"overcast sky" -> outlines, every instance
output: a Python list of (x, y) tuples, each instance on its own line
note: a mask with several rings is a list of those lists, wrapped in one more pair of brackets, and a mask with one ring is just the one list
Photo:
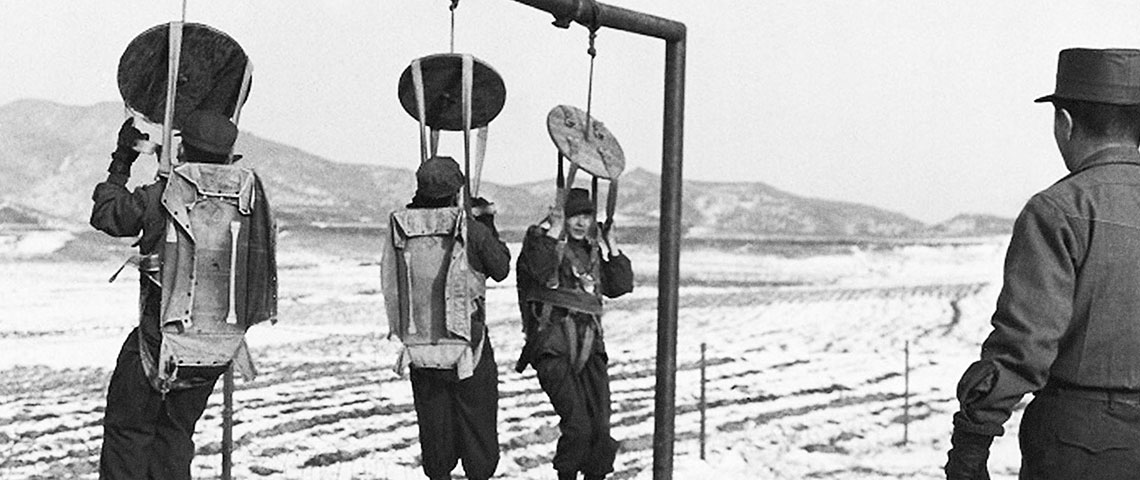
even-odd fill
[[(686, 179), (763, 182), (798, 195), (871, 204), (935, 223), (963, 211), (1014, 216), (1028, 197), (1066, 173), (1051, 138), (1051, 108), (1031, 101), (1052, 91), (1058, 50), (1067, 47), (1140, 47), (1135, 2), (780, 0), (611, 0), (611, 4), (684, 22), (688, 27), (684, 174)], [(255, 85), (242, 117), (242, 129), (342, 162), (365, 162), (412, 169), (418, 163), (416, 122), (400, 108), (395, 94), (398, 76), (414, 57), (449, 51), (449, 0), (189, 0), (187, 20), (209, 24), (232, 35), (254, 59)], [(554, 176), (556, 152), (545, 130), (545, 114), (557, 104), (585, 107), (588, 71), (587, 36), (584, 28), (556, 29), (547, 14), (509, 0), (462, 0), (457, 11), (456, 51), (471, 53), (492, 65), (505, 78), (507, 105), (491, 126), (484, 180), (510, 184)], [(131, 39), (147, 28), (180, 17), (181, 0), (5, 1), (0, 7), (0, 104), (27, 97), (78, 105), (120, 100), (115, 80), (118, 59)], [(621, 141), (629, 166), (660, 172), (664, 42), (605, 29), (599, 34), (593, 112)], [(443, 150), (461, 157), (455, 132)]]

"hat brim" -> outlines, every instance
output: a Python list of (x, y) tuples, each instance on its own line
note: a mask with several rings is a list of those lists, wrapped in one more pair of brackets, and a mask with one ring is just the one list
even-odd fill
[(1050, 103), (1057, 99), (1056, 95), (1051, 94), (1049, 95), (1043, 96), (1034, 100), (1034, 103), (1043, 103), (1050, 102)]

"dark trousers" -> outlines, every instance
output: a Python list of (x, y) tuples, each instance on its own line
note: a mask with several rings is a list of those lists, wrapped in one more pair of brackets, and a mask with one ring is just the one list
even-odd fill
[(100, 480), (190, 480), (190, 469), (195, 449), (192, 439), (196, 422), (204, 410), (214, 385), (213, 381), (196, 388), (169, 392), (165, 398), (151, 386), (141, 365), (137, 328), (127, 338), (118, 356), (117, 363), (109, 384), (105, 414), (103, 442), (100, 459)]
[(1022, 463), (1019, 479), (1026, 480), (1077, 479), (1134, 479), (1140, 477), (1140, 402), (1137, 395), (1130, 401), (1099, 400), (1045, 392), (1036, 396), (1026, 409), (1020, 427), (1019, 439), (1022, 452)]
[(559, 426), (561, 434), (557, 444), (553, 464), (555, 470), (562, 474), (581, 472), (588, 476), (600, 477), (612, 472), (618, 444), (610, 435), (610, 423), (611, 409), (607, 359), (603, 348), (596, 348), (580, 372), (575, 372), (567, 355), (542, 355), (534, 365), (542, 388), (546, 392), (560, 418)]
[(482, 356), (471, 377), (459, 381), (455, 370), (412, 368), (410, 374), (419, 429), (423, 469), (428, 478), (450, 478), (450, 473), (460, 459), (468, 479), (486, 480), (494, 474), (499, 458), (499, 448), (497, 436), (498, 378), (497, 366), (489, 337), (485, 338)]

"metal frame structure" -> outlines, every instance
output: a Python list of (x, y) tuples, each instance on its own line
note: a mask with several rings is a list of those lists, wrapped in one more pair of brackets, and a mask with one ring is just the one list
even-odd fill
[(573, 21), (585, 26), (610, 28), (665, 40), (664, 104), (659, 243), (657, 367), (656, 371), (653, 480), (671, 480), (673, 468), (675, 417), (677, 323), (681, 217), (685, 58), (686, 54), (686, 26), (679, 22), (590, 0), (513, 0), (519, 3), (550, 13), (555, 17), (554, 26), (567, 29)]

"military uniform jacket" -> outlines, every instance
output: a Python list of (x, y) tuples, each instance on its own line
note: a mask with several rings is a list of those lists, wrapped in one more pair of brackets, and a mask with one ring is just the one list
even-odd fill
[(1025, 393), (1038, 391), (1047, 384), (1090, 389), (1140, 390), (1140, 155), (1135, 148), (1113, 147), (1098, 151), (1079, 162), (1072, 173), (1030, 199), (1017, 218), (1004, 265), (1004, 282), (992, 320), (994, 330), (982, 345), (981, 360), (969, 366), (957, 388), (961, 409), (954, 417), (955, 428), (985, 435), (1002, 435), (1002, 426)]

